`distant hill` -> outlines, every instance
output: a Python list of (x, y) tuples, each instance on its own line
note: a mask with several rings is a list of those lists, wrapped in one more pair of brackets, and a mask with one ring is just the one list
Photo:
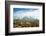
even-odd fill
[(20, 17), (17, 17), (17, 19), (15, 17), (14, 21), (15, 20), (19, 19), (17, 20), (24, 20), (31, 21), (29, 20), (34, 21), (39, 20), (37, 19), (33, 19), (35, 18), (24, 16), (26, 17), (24, 17), (20, 19)]

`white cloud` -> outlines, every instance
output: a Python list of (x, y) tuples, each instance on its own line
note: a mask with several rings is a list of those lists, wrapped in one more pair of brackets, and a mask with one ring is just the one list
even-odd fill
[[(25, 11), (27, 12), (21, 11), (14, 13), (14, 18), (21, 17), (20, 18), (26, 17), (24, 16), (30, 17), (30, 16), (36, 19), (39, 19), (40, 14), (39, 16), (40, 13), (38, 9), (37, 11)], [(17, 16), (18, 17), (16, 17), (16, 16)]]

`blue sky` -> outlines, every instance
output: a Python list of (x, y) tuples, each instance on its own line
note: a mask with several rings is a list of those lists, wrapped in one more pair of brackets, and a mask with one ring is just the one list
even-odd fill
[(28, 17), (32, 17), (36, 19), (39, 19), (39, 13), (40, 15), (39, 9), (33, 8), (14, 8), (13, 11), (13, 19), (15, 19), (20, 18), (20, 19), (26, 16)]
[(24, 11), (24, 12), (27, 11), (31, 11), (29, 12), (34, 11), (39, 9), (31, 8), (13, 8), (13, 12)]

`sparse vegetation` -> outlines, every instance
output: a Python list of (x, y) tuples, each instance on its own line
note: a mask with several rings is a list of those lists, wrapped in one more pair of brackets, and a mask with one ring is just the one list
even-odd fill
[(15, 19), (14, 18), (13, 23), (14, 28), (19, 27), (39, 27), (39, 20), (36, 19), (32, 21), (33, 20), (29, 20), (21, 19)]

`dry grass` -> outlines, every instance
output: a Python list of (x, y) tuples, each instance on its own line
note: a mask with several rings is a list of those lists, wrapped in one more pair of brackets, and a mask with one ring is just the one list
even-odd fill
[(13, 20), (13, 24), (14, 28), (19, 27), (39, 27), (39, 20), (32, 21), (30, 20), (31, 21), (27, 20), (23, 20), (15, 19), (17, 20)]

